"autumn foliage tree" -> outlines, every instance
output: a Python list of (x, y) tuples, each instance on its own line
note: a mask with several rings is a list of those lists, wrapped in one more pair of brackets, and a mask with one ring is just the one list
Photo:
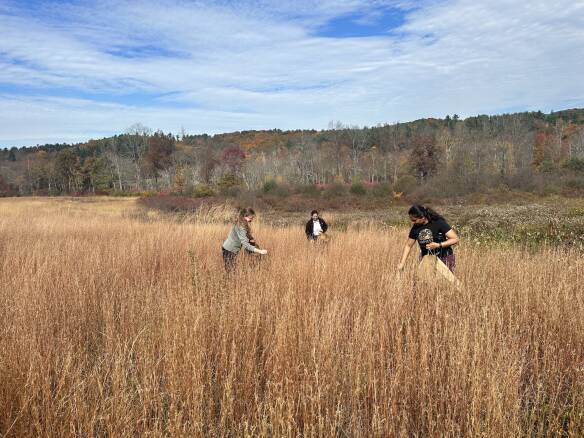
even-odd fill
[(549, 158), (548, 150), (549, 146), (549, 135), (545, 132), (541, 131), (536, 133), (535, 138), (533, 151), (533, 155), (532, 166), (537, 169), (540, 169), (547, 158)]
[(149, 146), (145, 156), (145, 165), (147, 169), (154, 178), (157, 184), (161, 171), (170, 166), (172, 154), (175, 148), (175, 138), (170, 134), (165, 134), (161, 131), (157, 131), (149, 139)]
[(15, 188), (12, 186), (0, 175), (0, 197), (9, 196), (13, 196), (17, 193)]
[(246, 155), (244, 151), (237, 145), (233, 145), (228, 147), (224, 150), (222, 154), (221, 161), (227, 168), (229, 172), (235, 175), (239, 174), (243, 165)]
[(190, 193), (188, 189), (205, 185), (216, 191), (222, 186), (236, 183), (250, 190), (259, 190), (267, 179), (276, 179), (285, 185), (298, 186), (366, 181), (372, 185), (383, 184), (409, 193), (413, 190), (423, 192), (446, 186), (453, 195), (495, 189), (535, 190), (548, 184), (568, 184), (572, 187), (581, 187), (580, 175), (566, 175), (567, 161), (584, 159), (584, 109), (544, 114), (539, 112), (470, 117), (462, 120), (455, 116), (444, 119), (433, 118), (371, 127), (359, 127), (332, 122), (326, 130), (282, 130), (245, 131), (211, 135), (183, 135), (179, 142), (173, 135), (151, 130), (140, 124), (133, 125), (120, 135), (73, 145), (53, 144), (24, 148), (0, 149), (0, 175), (20, 194), (51, 194), (105, 190), (125, 191), (168, 190)]
[(411, 145), (410, 164), (415, 175), (421, 182), (436, 174), (440, 158), (439, 150), (436, 145), (436, 139), (432, 136), (421, 136), (413, 139)]
[(79, 186), (78, 176), (79, 174), (79, 158), (71, 148), (58, 152), (56, 159), (56, 173), (62, 190), (66, 192), (79, 191)]

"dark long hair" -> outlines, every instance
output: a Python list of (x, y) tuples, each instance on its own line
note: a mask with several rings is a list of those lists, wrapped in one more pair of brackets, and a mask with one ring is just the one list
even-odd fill
[(239, 213), (235, 225), (243, 227), (249, 240), (253, 240), (253, 236), (251, 234), (251, 229), (249, 223), (243, 218), (246, 217), (255, 216), (255, 211), (250, 207), (239, 209)]
[(408, 215), (415, 218), (426, 218), (429, 222), (432, 221), (443, 219), (441, 215), (431, 208), (423, 206), (418, 204), (413, 204), (408, 211)]

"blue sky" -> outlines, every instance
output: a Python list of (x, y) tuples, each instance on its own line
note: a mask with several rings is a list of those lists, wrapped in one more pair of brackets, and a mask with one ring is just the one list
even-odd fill
[(213, 133), (250, 129), (324, 128), (333, 120), (360, 126), (458, 114), (462, 116), (499, 113), (514, 110), (545, 110), (584, 106), (584, 31), (584, 2), (569, 0), (519, 2), (508, 0), (300, 0), (294, 1), (246, 0), (116, 0), (0, 1), (0, 148), (50, 142), (75, 142), (122, 132), (136, 122), (169, 132)]

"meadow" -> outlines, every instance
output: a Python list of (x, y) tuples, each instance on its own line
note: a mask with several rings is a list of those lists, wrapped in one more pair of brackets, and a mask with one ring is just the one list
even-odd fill
[(314, 247), (305, 240), (301, 222), (275, 226), (260, 215), (253, 233), (270, 255), (262, 259), (240, 257), (235, 275), (225, 276), (219, 249), (228, 230), (229, 209), (174, 220), (168, 215), (141, 209), (134, 199), (0, 199), (0, 436), (462, 436), (584, 436), (584, 262), (578, 246), (497, 246), (469, 238), (457, 248), (457, 275), (464, 285), (459, 291), (442, 283), (414, 283), (415, 257), (411, 256), (405, 274), (395, 270), (406, 234), (406, 228), (363, 223), (332, 228), (330, 245)]

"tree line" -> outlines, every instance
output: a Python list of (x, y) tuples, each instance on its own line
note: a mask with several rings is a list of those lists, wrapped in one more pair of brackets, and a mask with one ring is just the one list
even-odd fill
[(0, 196), (162, 192), (172, 192), (196, 196), (205, 196), (219, 192), (227, 194), (240, 190), (256, 190), (270, 183), (300, 186), (343, 184), (383, 185), (397, 191), (410, 193), (421, 190), (443, 196), (459, 195), (496, 189), (529, 191), (584, 190), (584, 108), (550, 113), (530, 112), (492, 116), (485, 115), (461, 119), (455, 115), (439, 119), (423, 119), (411, 122), (362, 127), (332, 121), (325, 130), (265, 131), (247, 131), (213, 135), (175, 135), (153, 130), (140, 124), (133, 125), (122, 134), (77, 144), (50, 144), (0, 150)]

